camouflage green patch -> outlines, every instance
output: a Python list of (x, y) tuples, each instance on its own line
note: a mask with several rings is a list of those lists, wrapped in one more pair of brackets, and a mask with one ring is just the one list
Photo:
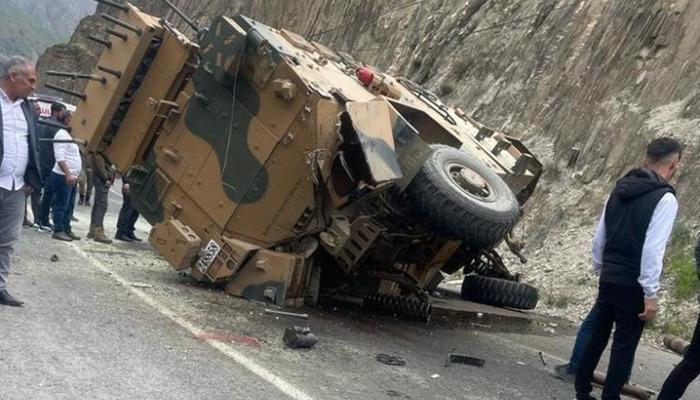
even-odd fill
[[(196, 93), (185, 114), (185, 123), (193, 134), (205, 140), (215, 152), (222, 170), (221, 184), (224, 192), (234, 203), (254, 202), (260, 199), (266, 190), (268, 182), (267, 174), (262, 164), (251, 151), (248, 142), (248, 131), (252, 121), (260, 106), (260, 100), (257, 92), (247, 80), (239, 74), (236, 78), (237, 65), (227, 69), (221, 60), (231, 55), (241, 56), (246, 42), (246, 37), (239, 35), (233, 38), (236, 33), (231, 26), (220, 19), (212, 25), (212, 29), (203, 40), (202, 49), (210, 49), (203, 53), (202, 63), (193, 76), (193, 81)], [(246, 196), (256, 176), (258, 181), (254, 193)], [(243, 62), (234, 58), (234, 63)]]

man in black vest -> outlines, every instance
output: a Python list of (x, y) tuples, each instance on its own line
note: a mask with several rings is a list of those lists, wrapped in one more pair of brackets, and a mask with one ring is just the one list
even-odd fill
[(19, 238), (25, 209), (25, 196), (33, 190), (41, 190), (40, 168), (36, 137), (36, 116), (33, 108), (26, 99), (34, 91), (37, 81), (35, 67), (25, 58), (16, 56), (0, 63), (0, 269), (0, 305), (21, 306), (22, 302), (10, 295), (6, 288), (14, 246)]
[(64, 116), (66, 112), (66, 107), (62, 103), (56, 102), (51, 105), (51, 115), (47, 121), (54, 123), (53, 125), (43, 125), (39, 128), (38, 133), (40, 139), (46, 139), (39, 143), (40, 162), (42, 167), (40, 172), (43, 181), (45, 185), (38, 209), (36, 220), (40, 232), (51, 232), (53, 227), (49, 221), (54, 194), (49, 181), (55, 160), (52, 140), (59, 129), (56, 125), (64, 123)]
[(674, 189), (668, 182), (680, 167), (682, 147), (678, 141), (668, 138), (661, 138), (653, 141), (647, 147), (645, 167), (633, 170), (618, 181), (610, 196), (598, 225), (593, 247), (593, 270), (600, 275), (599, 291), (596, 303), (598, 314), (578, 368), (575, 385), (577, 400), (590, 400), (595, 398), (590, 396), (592, 375), (608, 342), (614, 323), (615, 329), (607, 377), (602, 396), (603, 400), (620, 399), (620, 392), (631, 371), (635, 352), (643, 330), (645, 322), (654, 318), (658, 309), (657, 296), (665, 249), (672, 230), (678, 207)]

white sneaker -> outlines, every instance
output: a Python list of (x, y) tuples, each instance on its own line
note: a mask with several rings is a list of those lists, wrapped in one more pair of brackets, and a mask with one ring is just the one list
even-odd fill
[(53, 229), (51, 227), (42, 225), (39, 224), (37, 227), (37, 231), (40, 232), (45, 233), (49, 233), (53, 232)]

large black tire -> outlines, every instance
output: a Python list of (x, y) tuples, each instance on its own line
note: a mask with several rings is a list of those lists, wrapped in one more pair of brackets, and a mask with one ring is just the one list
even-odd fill
[(461, 290), (461, 295), (463, 299), (494, 306), (528, 310), (534, 309), (538, 303), (539, 297), (537, 289), (530, 285), (524, 283), (489, 277), (474, 275), (467, 275), (464, 279)]
[[(491, 246), (503, 239), (508, 232), (515, 226), (519, 217), (519, 205), (513, 193), (504, 181), (493, 171), (477, 158), (459, 149), (442, 145), (433, 145), (434, 151), (416, 175), (406, 191), (416, 210), (428, 225), (442, 234), (462, 240), (465, 245), (472, 248), (483, 248)], [(468, 175), (482, 181), (484, 188), (474, 189), (471, 183), (464, 183), (463, 175), (457, 174), (460, 178), (455, 177), (455, 171), (467, 171)]]

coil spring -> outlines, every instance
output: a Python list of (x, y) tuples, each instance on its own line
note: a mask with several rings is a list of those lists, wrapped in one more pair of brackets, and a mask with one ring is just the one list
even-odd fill
[(396, 315), (403, 318), (418, 320), (423, 321), (428, 321), (431, 313), (431, 305), (416, 298), (412, 298), (403, 296), (398, 296), (376, 293), (372, 293), (365, 296), (363, 304), (366, 308), (377, 311)]

